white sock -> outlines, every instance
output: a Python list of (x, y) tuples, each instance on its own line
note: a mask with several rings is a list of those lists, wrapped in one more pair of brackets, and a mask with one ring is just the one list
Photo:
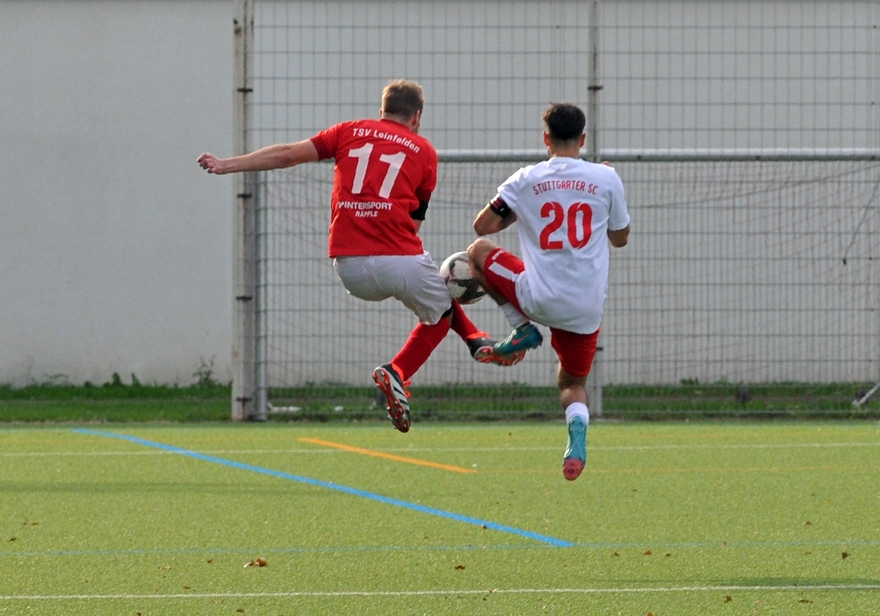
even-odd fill
[(566, 422), (569, 424), (574, 417), (580, 417), (588, 426), (589, 422), (589, 412), (588, 408), (585, 404), (578, 402), (573, 402), (565, 410), (565, 414)]
[(510, 302), (506, 302), (500, 306), (503, 312), (510, 324), (514, 329), (529, 322), (529, 319), (524, 315)]

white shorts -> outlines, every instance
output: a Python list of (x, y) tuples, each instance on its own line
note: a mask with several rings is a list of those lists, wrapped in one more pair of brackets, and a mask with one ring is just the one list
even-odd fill
[(334, 270), (350, 295), (368, 301), (382, 301), (391, 297), (398, 299), (418, 317), (420, 322), (427, 325), (435, 325), (451, 307), (452, 301), (447, 287), (429, 253), (425, 252), (420, 255), (408, 256), (383, 256), (339, 257), (333, 260)]

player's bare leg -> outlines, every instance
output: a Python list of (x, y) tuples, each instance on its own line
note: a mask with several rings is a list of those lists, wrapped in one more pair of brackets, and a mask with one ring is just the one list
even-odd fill
[(565, 410), (568, 429), (568, 440), (563, 460), (563, 473), (566, 479), (573, 481), (579, 477), (586, 463), (586, 436), (589, 420), (589, 413), (587, 405), (586, 377), (576, 377), (569, 374), (560, 364), (558, 370), (558, 383), (561, 404)]

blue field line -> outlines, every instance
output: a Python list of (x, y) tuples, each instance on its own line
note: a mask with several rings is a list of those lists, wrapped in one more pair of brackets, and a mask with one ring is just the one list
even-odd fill
[(479, 526), (483, 528), (514, 534), (558, 547), (574, 547), (575, 543), (475, 518), (392, 498), (342, 485), (287, 473), (203, 454), (173, 446), (123, 434), (89, 429), (79, 428), (72, 431), (83, 434), (118, 439), (183, 455), (197, 459), (222, 465), (329, 489), (412, 510)]

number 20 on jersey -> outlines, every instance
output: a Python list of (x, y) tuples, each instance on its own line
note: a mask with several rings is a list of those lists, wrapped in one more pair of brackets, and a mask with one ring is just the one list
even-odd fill
[(565, 208), (558, 202), (546, 202), (541, 209), (541, 218), (549, 220), (540, 233), (540, 245), (543, 250), (562, 250), (566, 239), (572, 248), (577, 249), (584, 247), (588, 242), (591, 236), (592, 210), (588, 203), (582, 202), (575, 202)]

